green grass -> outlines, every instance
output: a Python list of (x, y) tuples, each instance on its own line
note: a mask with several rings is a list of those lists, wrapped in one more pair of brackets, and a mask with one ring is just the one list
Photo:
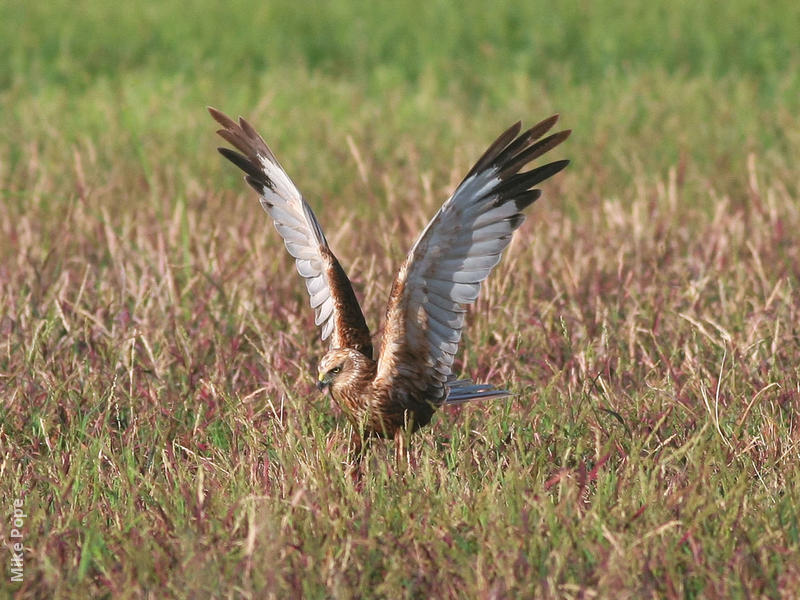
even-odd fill
[[(0, 481), (3, 542), (11, 540), (13, 498), (24, 500), (24, 583), (12, 583), (5, 549), (0, 592), (20, 598), (147, 597), (791, 597), (800, 586), (800, 208), (796, 159), (800, 152), (800, 11), (794, 3), (733, 1), (723, 5), (699, 2), (527, 3), (412, 5), (253, 2), (173, 4), (0, 3)], [(247, 116), (261, 130), (312, 204), (363, 300), (368, 322), (376, 332), (394, 271), (420, 230), (493, 137), (519, 117), (529, 124), (556, 111), (574, 134), (557, 154), (574, 160), (546, 189), (472, 311), (458, 367), (467, 375), (510, 387), (514, 399), (445, 410), (412, 442), (412, 468), (398, 473), (390, 444), (375, 443), (360, 484), (353, 484), (343, 463), (349, 431), (342, 416), (313, 387), (312, 367), (324, 351), (294, 267), (253, 195), (217, 153), (208, 105)]]

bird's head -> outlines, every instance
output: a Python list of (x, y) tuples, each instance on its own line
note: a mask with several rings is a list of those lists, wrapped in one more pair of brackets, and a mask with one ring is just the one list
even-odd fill
[(332, 390), (360, 379), (369, 371), (368, 367), (365, 374), (366, 363), (369, 359), (355, 350), (348, 348), (335, 348), (326, 353), (318, 364), (318, 371), (317, 388), (321, 391)]

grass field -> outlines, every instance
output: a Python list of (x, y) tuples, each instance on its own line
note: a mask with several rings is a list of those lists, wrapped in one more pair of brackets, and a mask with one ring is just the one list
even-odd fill
[[(800, 60), (800, 9), (795, 2), (607, 2), (532, 2), (389, 4), (266, 2), (120, 3), (76, 2), (0, 3), (0, 488), (4, 551), (0, 597), (31, 598), (292, 598), (795, 598), (800, 591)], [(513, 121), (534, 122), (557, 111), (573, 136), (555, 153), (574, 162), (545, 189), (472, 311), (458, 364), (459, 373), (510, 388), (513, 399), (444, 410), (412, 441), (412, 468), (398, 472), (390, 443), (374, 443), (360, 485), (346, 475), (347, 422), (314, 388), (314, 365), (323, 352), (300, 279), (254, 195), (220, 156), (206, 104), (246, 117), (259, 128), (316, 211), (377, 332), (394, 271), (418, 233), (490, 141)], [(23, 582), (12, 581), (13, 543), (23, 543)]]

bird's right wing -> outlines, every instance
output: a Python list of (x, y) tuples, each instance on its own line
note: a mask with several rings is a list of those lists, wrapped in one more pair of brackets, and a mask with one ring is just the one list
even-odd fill
[(304, 278), (312, 306), (315, 311), (315, 324), (321, 328), (322, 341), (330, 338), (330, 348), (352, 348), (371, 358), (373, 353), (370, 333), (348, 277), (330, 249), (320, 226), (312, 211), (263, 139), (246, 120), (240, 117), (238, 123), (214, 108), (208, 108), (211, 115), (223, 128), (216, 132), (242, 153), (220, 147), (218, 152), (245, 172), (245, 181), (258, 192), (262, 206), (269, 213), (291, 256), (295, 259), (297, 271)]
[(399, 270), (391, 291), (376, 380), (389, 389), (408, 391), (407, 396), (414, 397), (413, 391), (433, 402), (444, 402), (449, 388), (454, 388), (454, 397), (490, 392), (486, 389), (458, 389), (458, 383), (451, 384), (451, 368), (461, 337), (467, 305), (476, 301), (482, 283), (499, 261), (513, 234), (525, 218), (522, 211), (539, 197), (540, 190), (531, 188), (565, 168), (569, 161), (561, 160), (520, 173), (527, 164), (559, 144), (568, 137), (570, 131), (563, 131), (539, 140), (557, 121), (556, 115), (520, 134), (520, 122), (509, 128), (488, 149), (422, 232)]

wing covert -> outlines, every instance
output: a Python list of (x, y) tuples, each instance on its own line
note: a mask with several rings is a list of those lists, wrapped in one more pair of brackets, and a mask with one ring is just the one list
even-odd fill
[(243, 171), (248, 184), (258, 192), (261, 204), (273, 219), (275, 227), (282, 238), (289, 253), (295, 260), (297, 270), (305, 282), (311, 305), (315, 312), (315, 324), (320, 327), (322, 340), (330, 339), (330, 348), (352, 348), (372, 358), (373, 352), (370, 333), (348, 277), (329, 247), (323, 232), (313, 212), (263, 139), (247, 121), (240, 117), (238, 123), (216, 109), (208, 107), (210, 114), (223, 128), (216, 132), (239, 151), (219, 147), (219, 152)]

